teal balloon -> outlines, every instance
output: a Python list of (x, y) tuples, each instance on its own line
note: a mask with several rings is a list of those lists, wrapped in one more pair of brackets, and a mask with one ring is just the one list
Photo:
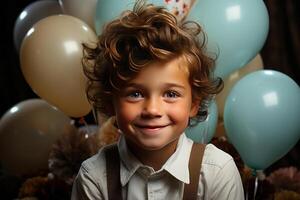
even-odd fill
[(186, 136), (196, 142), (201, 143), (209, 143), (213, 137), (215, 133), (217, 125), (218, 117), (218, 113), (217, 106), (215, 101), (212, 101), (209, 106), (208, 109), (208, 115), (205, 121), (199, 123), (195, 126), (188, 127), (185, 131)]
[[(95, 24), (95, 28), (96, 32), (98, 35), (102, 32), (104, 25), (120, 16), (122, 12), (123, 12), (127, 10), (132, 10), (135, 4), (136, 0), (98, 0), (96, 7)], [(163, 6), (169, 10), (172, 9), (172, 4), (167, 4), (166, 5), (165, 0), (148, 0), (147, 3), (151, 3), (158, 6)]]
[(268, 12), (263, 0), (196, 0), (188, 15), (188, 20), (193, 20), (199, 23), (203, 28), (207, 36), (207, 48), (209, 53), (213, 56), (217, 55), (215, 74), (216, 76), (224, 78), (231, 74), (231, 73), (244, 66), (257, 55), (262, 48), (266, 40), (269, 29), (269, 17)]
[(238, 81), (231, 90), (225, 102), (224, 115), (224, 124), (227, 136), (239, 153), (244, 161), (250, 168), (258, 170), (264, 170), (291, 150), (292, 147), (296, 144), (300, 137), (300, 88), (291, 78), (281, 72), (270, 70), (260, 70), (249, 74)]

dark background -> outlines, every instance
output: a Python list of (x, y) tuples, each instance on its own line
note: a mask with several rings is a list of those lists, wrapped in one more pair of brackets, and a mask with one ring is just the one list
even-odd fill
[[(296, 81), (300, 86), (300, 75), (299, 71), (300, 67), (300, 25), (299, 21), (300, 17), (300, 0), (264, 0), (265, 3), (268, 9), (270, 17), (270, 29), (268, 38), (261, 52), (260, 52), (264, 62), (265, 69), (272, 69), (280, 71), (286, 74)], [(0, 87), (1, 91), (0, 95), (1, 99), (0, 108), (0, 117), (10, 108), (14, 105), (26, 99), (37, 97), (33, 92), (26, 82), (21, 72), (19, 64), (19, 58), (13, 43), (13, 32), (14, 24), (18, 16), (25, 7), (30, 4), (34, 0), (11, 0), (2, 2), (0, 17), (1, 29), (0, 46), (1, 50), (0, 73)], [(290, 153), (273, 166), (295, 165), (299, 168), (300, 164), (300, 159), (298, 159), (299, 150), (299, 141), (298, 144)], [(253, 30), (253, 34), (255, 34), (255, 30)]]

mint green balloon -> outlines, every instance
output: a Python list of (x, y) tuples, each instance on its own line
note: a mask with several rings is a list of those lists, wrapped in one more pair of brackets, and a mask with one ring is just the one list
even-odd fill
[(235, 147), (241, 156), (244, 162), (251, 168), (257, 170), (264, 170), (287, 153), (296, 144), (300, 137), (300, 88), (291, 78), (281, 72), (270, 70), (262, 70), (248, 74), (236, 83), (230, 92), (225, 102), (224, 115), (224, 122), (226, 133), (229, 139)]
[(218, 113), (217, 106), (215, 101), (212, 101), (209, 106), (208, 109), (208, 115), (205, 121), (198, 123), (196, 126), (188, 127), (185, 132), (186, 136), (196, 142), (201, 143), (209, 143), (213, 137), (215, 133), (217, 125), (218, 117)]
[(207, 36), (207, 42), (209, 54), (214, 55), (218, 55), (216, 63), (215, 75), (224, 78), (236, 70), (244, 66), (258, 54), (265, 43), (269, 29), (269, 19), (268, 12), (263, 0), (196, 0), (188, 15), (188, 20), (193, 20), (199, 23), (203, 28)]
[[(96, 32), (99, 35), (103, 29), (104, 25), (120, 16), (121, 13), (127, 10), (132, 10), (135, 4), (136, 0), (98, 0), (96, 8), (95, 22), (95, 26)], [(162, 6), (166, 8), (167, 10), (171, 10), (173, 8), (174, 4), (168, 3), (168, 4), (163, 0), (148, 0), (147, 3), (151, 3), (158, 6)]]

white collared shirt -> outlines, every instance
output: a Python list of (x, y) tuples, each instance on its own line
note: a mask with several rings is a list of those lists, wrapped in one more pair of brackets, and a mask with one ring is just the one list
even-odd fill
[[(120, 176), (122, 188), (122, 193), (123, 199), (134, 200), (171, 200), (182, 199), (184, 186), (185, 183), (189, 184), (189, 172), (188, 168), (189, 158), (193, 142), (182, 134), (179, 140), (176, 151), (167, 161), (160, 170), (156, 171), (152, 168), (144, 165), (128, 150), (125, 139), (121, 136), (118, 145), (121, 162), (120, 169)], [(198, 192), (198, 200), (243, 200), (244, 196), (242, 184), (239, 172), (231, 156), (211, 144), (207, 144), (205, 149), (200, 174)], [(72, 200), (81, 199), (108, 199), (106, 176), (106, 167), (105, 156), (102, 148), (96, 155), (83, 162), (79, 172), (73, 184)]]

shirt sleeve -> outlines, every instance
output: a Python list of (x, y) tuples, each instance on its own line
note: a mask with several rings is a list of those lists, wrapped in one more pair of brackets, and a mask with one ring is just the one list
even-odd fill
[(223, 199), (230, 200), (244, 200), (244, 194), (243, 187), (241, 179), (240, 174), (232, 158), (220, 169), (220, 171), (216, 174), (214, 184), (213, 186), (212, 197), (211, 199), (216, 200), (225, 200)]
[(74, 181), (72, 191), (71, 200), (83, 200), (81, 199), (88, 200), (93, 200), (97, 199), (101, 200), (104, 199), (104, 198), (100, 189), (92, 177), (84, 167), (82, 165)]

